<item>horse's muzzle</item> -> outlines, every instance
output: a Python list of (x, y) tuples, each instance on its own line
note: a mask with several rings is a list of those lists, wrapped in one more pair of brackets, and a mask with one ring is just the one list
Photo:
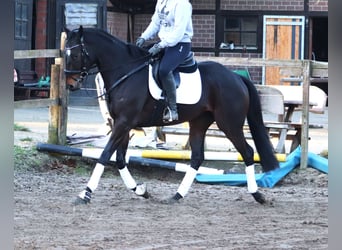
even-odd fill
[(67, 75), (66, 77), (66, 81), (67, 89), (69, 89), (71, 91), (75, 91), (80, 89), (82, 84), (80, 79), (79, 79), (77, 75), (77, 77), (73, 75)]

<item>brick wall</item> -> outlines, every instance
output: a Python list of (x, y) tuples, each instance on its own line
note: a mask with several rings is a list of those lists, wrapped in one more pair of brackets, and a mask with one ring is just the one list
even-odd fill
[(215, 0), (193, 0), (192, 3), (193, 9), (212, 10), (215, 10)]
[(309, 0), (309, 11), (328, 11), (328, 0)]
[(221, 3), (221, 10), (252, 10), (254, 11), (259, 10), (268, 11), (266, 10), (281, 11), (300, 11), (304, 10), (304, 0), (250, 0), (222, 0)]
[(128, 29), (127, 14), (123, 13), (119, 13), (107, 12), (107, 28), (108, 32), (120, 39), (124, 40), (125, 42), (127, 39), (127, 31)]
[(192, 42), (192, 46), (196, 47), (207, 48), (211, 48), (215, 47), (215, 16), (213, 15), (193, 15), (193, 24), (194, 34)]
[(146, 14), (142, 14), (140, 15), (135, 15), (134, 33), (134, 40), (138, 38), (141, 34), (147, 27), (149, 24), (151, 20), (151, 15)]
[[(37, 0), (36, 3), (36, 14), (37, 12), (36, 19), (37, 23), (36, 24), (36, 33), (31, 35), (35, 36), (35, 48), (33, 49), (46, 49), (47, 41), (47, 0)], [(39, 58), (35, 60), (35, 70), (39, 77), (43, 75), (46, 75), (48, 71), (47, 72), (46, 65), (47, 59), (43, 58)]]

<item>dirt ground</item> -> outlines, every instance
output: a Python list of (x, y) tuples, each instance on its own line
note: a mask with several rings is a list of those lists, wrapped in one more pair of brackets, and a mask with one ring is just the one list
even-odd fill
[[(20, 151), (15, 159), (14, 174), (14, 249), (311, 249), (328, 249), (328, 175), (311, 168), (294, 170), (273, 188), (261, 188), (267, 199), (273, 202), (267, 206), (256, 203), (245, 187), (234, 187), (222, 185), (211, 185), (194, 183), (185, 199), (175, 205), (165, 205), (160, 202), (175, 193), (181, 181), (183, 174), (163, 169), (132, 168), (131, 171), (136, 180), (146, 183), (151, 199), (145, 199), (137, 196), (126, 189), (114, 166), (107, 169), (89, 205), (74, 206), (73, 202), (79, 192), (85, 187), (94, 164), (94, 160), (80, 160), (75, 157), (55, 157), (30, 149), (35, 143), (44, 139), (38, 132), (15, 132), (15, 146), (15, 151)], [(217, 167), (213, 162), (207, 166)], [(22, 138), (32, 138), (26, 141)]]

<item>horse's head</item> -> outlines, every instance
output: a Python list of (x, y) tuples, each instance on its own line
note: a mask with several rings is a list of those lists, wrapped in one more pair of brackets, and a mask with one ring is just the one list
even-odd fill
[(70, 90), (77, 90), (81, 88), (82, 83), (84, 79), (88, 74), (89, 69), (92, 67), (90, 60), (89, 54), (86, 48), (84, 43), (83, 28), (81, 25), (80, 28), (76, 30), (71, 31), (67, 29), (65, 29), (67, 36), (64, 51), (64, 72), (66, 75), (66, 81), (67, 85)]

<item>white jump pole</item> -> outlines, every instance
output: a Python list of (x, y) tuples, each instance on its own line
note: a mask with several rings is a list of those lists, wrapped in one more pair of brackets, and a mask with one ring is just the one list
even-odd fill
[[(158, 159), (190, 160), (191, 156), (191, 151), (187, 150), (151, 150), (127, 149), (126, 160), (128, 161), (129, 157), (133, 156), (138, 157)], [(103, 149), (99, 148), (77, 148), (59, 145), (39, 143), (37, 146), (37, 151), (45, 151), (53, 153), (59, 153), (69, 155), (76, 155), (91, 158), (98, 159), (102, 153)], [(239, 153), (231, 152), (223, 152), (206, 151), (204, 155), (205, 160), (220, 161), (243, 161), (242, 157)], [(278, 161), (282, 162), (286, 162), (286, 154), (275, 154)], [(254, 161), (259, 163), (260, 157), (256, 152), (254, 155)], [(110, 161), (116, 161), (116, 155), (115, 152)]]

